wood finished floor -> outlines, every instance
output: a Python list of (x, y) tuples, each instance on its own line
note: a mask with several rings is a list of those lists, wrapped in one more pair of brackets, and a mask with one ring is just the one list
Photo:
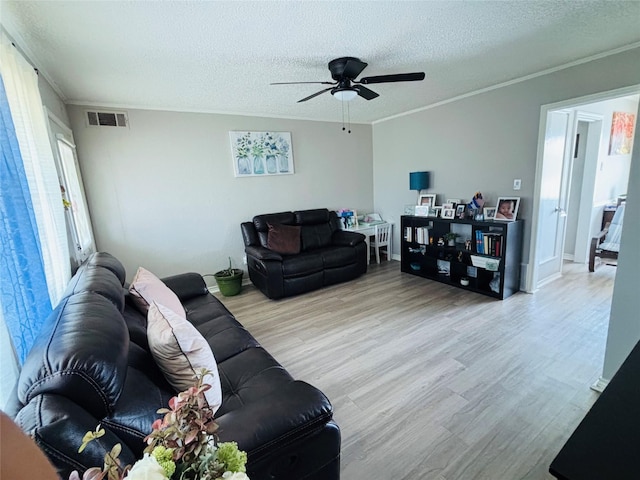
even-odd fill
[(586, 265), (567, 264), (563, 278), (547, 285), (533, 295), (518, 293), (503, 302), (400, 272), (399, 261), (370, 266), (368, 273), (356, 280), (292, 298), (272, 302), (252, 286), (245, 286), (239, 297), (219, 297), (238, 319), (294, 377), (315, 385), (327, 395), (334, 407), (334, 417), (342, 432), (342, 478), (346, 480), (407, 479), (443, 480), (476, 479), (552, 479), (547, 470), (551, 461), (598, 396), (589, 388), (601, 375), (615, 269), (604, 265), (589, 275)]

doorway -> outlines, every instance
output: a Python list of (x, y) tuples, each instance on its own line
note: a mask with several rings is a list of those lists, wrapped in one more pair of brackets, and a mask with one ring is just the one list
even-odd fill
[(626, 193), (631, 155), (608, 156), (610, 122), (613, 110), (638, 112), (640, 85), (598, 94), (542, 107), (540, 123), (529, 269), (525, 278), (525, 291), (532, 292), (544, 284), (561, 276), (563, 262), (568, 255), (575, 263), (587, 263), (589, 239), (601, 229), (602, 209), (619, 195)]

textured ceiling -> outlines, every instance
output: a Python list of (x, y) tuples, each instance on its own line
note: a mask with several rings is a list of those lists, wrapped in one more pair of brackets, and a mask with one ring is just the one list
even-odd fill
[(321, 85), (268, 85), (280, 81), (331, 81), (327, 61), (340, 56), (355, 56), (370, 64), (361, 76), (423, 71), (428, 75), (423, 82), (370, 85), (381, 96), (369, 102), (359, 97), (348, 104), (351, 122), (371, 122), (629, 45), (640, 41), (640, 1), (446, 1), (383, 1), (321, 2), (299, 1), (15, 1), (1, 0), (0, 21), (68, 102), (111, 106), (272, 116), (340, 121), (342, 104), (326, 93), (304, 103), (295, 102), (327, 86)]

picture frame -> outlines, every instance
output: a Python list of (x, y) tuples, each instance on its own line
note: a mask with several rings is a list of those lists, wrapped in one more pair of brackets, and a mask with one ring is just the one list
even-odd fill
[(494, 220), (503, 221), (512, 221), (516, 220), (520, 201), (520, 197), (498, 197), (495, 209)]
[(447, 202), (442, 205), (443, 207), (443, 209), (454, 209), (456, 208), (456, 204), (452, 202)]
[(294, 174), (291, 133), (284, 132), (229, 131), (234, 172), (235, 177), (273, 176), (277, 175)]
[(464, 204), (460, 204), (456, 206), (456, 210), (455, 215), (457, 218), (464, 218), (465, 211), (466, 207)]
[(435, 206), (436, 200), (436, 194), (420, 194), (418, 200), (418, 205), (423, 206), (428, 206), (430, 207)]
[(447, 199), (446, 202), (448, 204), (454, 204), (455, 206), (459, 205), (463, 203), (461, 199)]
[(495, 216), (496, 211), (496, 207), (485, 207), (483, 210), (485, 220), (493, 220)]
[(406, 204), (404, 207), (404, 215), (412, 216), (415, 215), (415, 206), (417, 205), (410, 204)]
[(445, 219), (454, 219), (456, 210), (452, 208), (444, 208), (443, 206), (441, 216)]
[(429, 215), (430, 207), (427, 205), (416, 205), (414, 208), (414, 215), (417, 216), (427, 216)]
[(430, 209), (429, 216), (432, 217), (438, 217), (441, 215), (442, 207), (443, 206), (432, 206)]

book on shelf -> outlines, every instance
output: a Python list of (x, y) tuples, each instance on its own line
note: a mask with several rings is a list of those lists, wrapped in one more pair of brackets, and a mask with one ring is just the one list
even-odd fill
[(422, 244), (428, 244), (429, 235), (427, 227), (417, 227), (416, 230), (416, 242)]
[(429, 243), (429, 231), (427, 227), (405, 227), (404, 233), (404, 237), (405, 241), (410, 242), (414, 242), (425, 245)]
[(476, 252), (480, 254), (484, 254), (498, 257), (502, 256), (503, 245), (504, 243), (504, 238), (502, 234), (484, 232), (480, 230), (476, 230)]

